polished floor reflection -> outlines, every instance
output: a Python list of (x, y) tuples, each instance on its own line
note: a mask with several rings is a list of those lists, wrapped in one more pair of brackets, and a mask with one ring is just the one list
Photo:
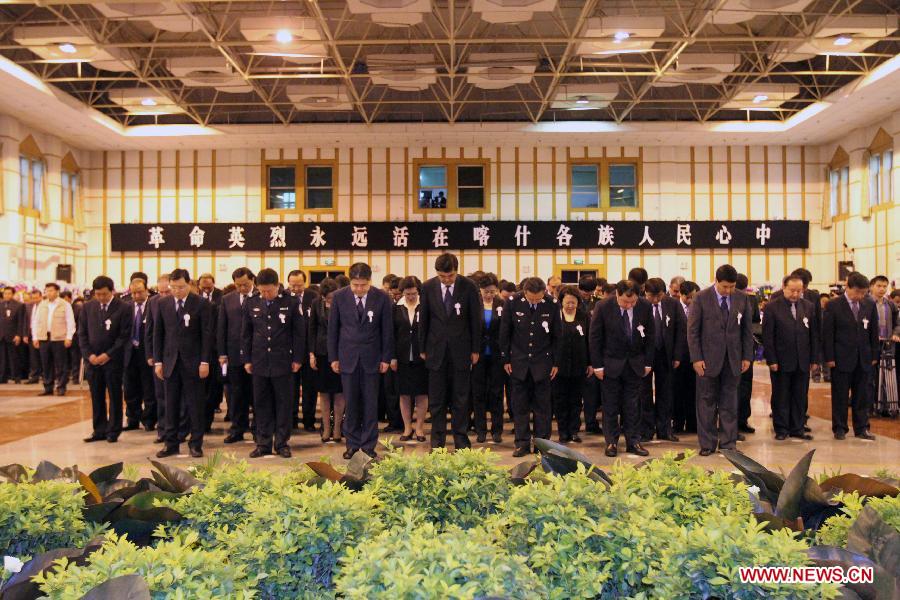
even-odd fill
[[(39, 397), (40, 386), (19, 386), (7, 384), (0, 387), (0, 465), (15, 462), (33, 466), (44, 458), (62, 466), (77, 464), (83, 471), (118, 460), (144, 466), (160, 447), (152, 443), (156, 434), (141, 431), (124, 432), (116, 444), (101, 442), (89, 444), (81, 442), (90, 432), (90, 401), (86, 387), (72, 386), (67, 397)], [(763, 366), (756, 366), (751, 421), (757, 432), (738, 445), (739, 449), (769, 467), (787, 472), (804, 453), (814, 448), (813, 474), (824, 470), (871, 474), (882, 468), (900, 472), (900, 422), (896, 419), (873, 419), (872, 432), (879, 438), (874, 442), (859, 441), (851, 435), (844, 441), (833, 440), (830, 427), (830, 392), (827, 384), (813, 384), (810, 409), (814, 440), (810, 442), (795, 440), (775, 441), (769, 414), (769, 375)], [(294, 457), (290, 461), (275, 456), (256, 460), (252, 463), (269, 468), (280, 467), (327, 457), (336, 464), (342, 463), (343, 447), (335, 444), (322, 445), (318, 433), (294, 433), (291, 440)], [(226, 425), (218, 414), (211, 434), (207, 435), (204, 448), (207, 458), (218, 450), (244, 459), (254, 447), (250, 441), (226, 446), (223, 441)], [(599, 465), (609, 465), (613, 460), (604, 456), (602, 436), (583, 435), (584, 443), (572, 445)], [(652, 457), (671, 450), (697, 449), (696, 435), (683, 435), (680, 442), (652, 442), (646, 445)], [(521, 461), (512, 457), (513, 437), (506, 425), (503, 444), (484, 444), (498, 454), (503, 464), (514, 464)], [(713, 468), (731, 467), (721, 456), (714, 455), (706, 458), (694, 457), (693, 461)], [(428, 443), (403, 444), (407, 451), (427, 451)], [(381, 434), (381, 441), (400, 445), (397, 434)], [(197, 461), (185, 455), (167, 460), (184, 465)], [(620, 443), (620, 460), (638, 462), (641, 458), (623, 454), (624, 443)]]

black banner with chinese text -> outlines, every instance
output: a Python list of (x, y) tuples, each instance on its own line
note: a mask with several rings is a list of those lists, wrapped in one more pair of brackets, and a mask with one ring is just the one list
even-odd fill
[(796, 220), (772, 220), (768, 221), (475, 221), (453, 222), (376, 222), (206, 223), (110, 224), (112, 250), (118, 252), (207, 251), (367, 251), (442, 250), (620, 249), (698, 249), (807, 248), (809, 241), (809, 222)]

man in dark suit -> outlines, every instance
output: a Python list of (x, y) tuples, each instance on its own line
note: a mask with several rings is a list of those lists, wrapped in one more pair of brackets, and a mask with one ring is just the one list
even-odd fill
[(467, 433), (472, 409), (470, 395), (470, 376), (472, 368), (479, 358), (482, 322), (482, 308), (477, 287), (472, 281), (458, 274), (459, 262), (455, 255), (445, 252), (434, 261), (437, 274), (423, 285), (420, 308), (419, 344), (429, 373), (429, 410), (432, 419), (431, 448), (445, 447), (446, 438), (446, 417), (448, 402), (451, 410), (451, 424), (455, 448), (460, 449), (472, 446)]
[(42, 295), (40, 290), (33, 290), (29, 296), (29, 301), (25, 301), (25, 322), (23, 326), (22, 338), (27, 347), (20, 357), (28, 365), (27, 378), (27, 384), (34, 384), (39, 382), (43, 374), (41, 356), (38, 348), (34, 345), (32, 336), (31, 325), (35, 309), (39, 306), (42, 299)]
[(209, 301), (217, 307), (223, 297), (223, 293), (221, 289), (215, 287), (215, 277), (210, 273), (204, 273), (199, 277), (198, 284), (199, 295), (201, 298)]
[(254, 405), (256, 424), (256, 447), (249, 456), (255, 458), (272, 454), (274, 434), (274, 451), (286, 459), (291, 457), (289, 442), (293, 415), (292, 402), (293, 374), (299, 371), (305, 354), (306, 320), (297, 298), (279, 291), (278, 274), (272, 269), (264, 268), (257, 275), (256, 284), (260, 294), (247, 299), (243, 312), (241, 352), (245, 370), (252, 376)]
[[(753, 376), (752, 363), (750, 368), (741, 374), (738, 390), (738, 440), (743, 441), (742, 433), (753, 434), (756, 430), (748, 423), (751, 415), (751, 403)], [(757, 346), (757, 339), (761, 338), (761, 315), (759, 307), (759, 298), (753, 293), (746, 291), (749, 285), (749, 280), (745, 274), (739, 273), (736, 285), (736, 291), (745, 295), (750, 302), (752, 319), (751, 335), (754, 335), (753, 353), (755, 357)]]
[(499, 343), (505, 371), (510, 376), (512, 409), (514, 418), (515, 446), (514, 457), (520, 457), (530, 453), (532, 438), (529, 425), (534, 414), (534, 438), (550, 439), (552, 423), (551, 383), (558, 371), (559, 344), (562, 338), (560, 310), (554, 298), (546, 293), (546, 286), (540, 278), (530, 277), (524, 281), (522, 292), (513, 295), (506, 301), (500, 323)]
[[(108, 276), (98, 276), (92, 283), (93, 297), (81, 312), (77, 329), (83, 358), (87, 361), (92, 403), (93, 433), (84, 442), (106, 440), (111, 443), (116, 442), (122, 430), (122, 381), (124, 349), (130, 338), (132, 325), (131, 314), (125, 304), (113, 295), (114, 283)], [(107, 412), (107, 393), (109, 397), (109, 408)]]
[(153, 370), (149, 363), (145, 336), (146, 326), (149, 318), (148, 303), (149, 292), (143, 279), (134, 278), (129, 287), (129, 300), (125, 301), (126, 311), (132, 319), (130, 337), (124, 348), (124, 383), (127, 425), (123, 430), (136, 430), (142, 423), (146, 431), (153, 431), (157, 422), (157, 414)]
[(243, 306), (254, 294), (255, 274), (246, 267), (240, 267), (231, 274), (236, 290), (224, 296), (219, 306), (219, 312), (217, 320), (217, 341), (218, 361), (221, 369), (225, 370), (229, 386), (228, 399), (228, 413), (231, 419), (229, 431), (224, 440), (224, 444), (232, 444), (243, 440), (246, 432), (251, 431), (249, 419), (249, 410), (253, 401), (252, 376), (245, 370), (241, 347), (242, 343), (241, 333), (243, 322)]
[(688, 321), (688, 342), (691, 358), (697, 377), (697, 427), (701, 456), (708, 456), (718, 448), (734, 450), (738, 435), (738, 404), (737, 391), (740, 375), (751, 367), (753, 355), (752, 308), (746, 294), (735, 292), (738, 273), (733, 266), (726, 264), (717, 268), (715, 285), (698, 293), (692, 304)]
[(650, 374), (653, 365), (655, 332), (650, 303), (639, 296), (641, 289), (639, 284), (633, 280), (617, 282), (615, 296), (599, 303), (595, 308), (589, 329), (589, 342), (591, 362), (596, 378), (602, 382), (603, 430), (606, 442), (605, 454), (609, 457), (616, 457), (618, 440), (621, 432), (620, 415), (624, 426), (627, 452), (642, 456), (650, 454), (640, 443), (640, 398), (644, 385), (644, 378)]
[(834, 437), (842, 441), (848, 432), (847, 417), (847, 407), (851, 406), (854, 433), (857, 438), (870, 441), (876, 437), (869, 433), (869, 395), (867, 391), (867, 380), (874, 375), (880, 354), (878, 334), (878, 317), (874, 302), (868, 297), (869, 281), (862, 273), (854, 272), (848, 276), (845, 293), (829, 301), (823, 314), (823, 353), (825, 364), (831, 368), (832, 426)]
[[(298, 427), (302, 423), (304, 431), (315, 432), (317, 395), (315, 385), (315, 373), (311, 368), (308, 361), (302, 361), (303, 365), (300, 371), (293, 374), (293, 426)], [(291, 271), (288, 276), (288, 287), (291, 296), (297, 298), (300, 303), (300, 308), (308, 324), (312, 305), (317, 296), (316, 292), (307, 288), (307, 275), (303, 270), (297, 269)]]
[(679, 295), (679, 306), (682, 312), (684, 325), (680, 333), (680, 345), (683, 352), (678, 356), (679, 366), (675, 368), (673, 400), (673, 433), (696, 433), (696, 380), (697, 376), (692, 365), (687, 340), (687, 323), (694, 298), (700, 287), (694, 281), (684, 281), (680, 284)]
[(82, 356), (79, 345), (79, 335), (77, 329), (81, 311), (84, 305), (84, 301), (81, 297), (74, 301), (71, 291), (65, 290), (60, 293), (60, 297), (71, 305), (76, 325), (76, 331), (72, 341), (72, 345), (67, 349), (68, 357), (68, 362), (66, 370), (66, 374), (69, 380), (73, 384), (79, 384), (81, 375)]
[[(204, 403), (205, 432), (210, 434), (215, 415), (220, 409), (224, 392), (224, 379), (220, 369), (211, 369), (209, 375), (202, 383), (202, 391)], [(211, 273), (203, 273), (197, 282), (198, 297), (211, 304), (210, 316), (212, 323), (212, 331), (214, 338), (210, 356), (203, 358), (211, 365), (216, 365), (218, 358), (215, 337), (217, 330), (216, 322), (218, 317), (220, 303), (223, 295), (221, 290), (215, 287), (215, 279)]]
[(372, 269), (366, 263), (355, 263), (349, 270), (350, 285), (334, 293), (328, 323), (328, 355), (332, 370), (340, 374), (346, 405), (344, 426), (347, 448), (343, 456), (349, 460), (359, 449), (374, 459), (378, 433), (377, 409), (379, 374), (386, 372), (392, 359), (394, 350), (392, 312), (393, 303), (386, 293), (371, 286)]
[[(171, 291), (169, 287), (170, 274), (162, 274), (158, 277), (157, 286), (157, 294), (150, 297), (147, 302), (148, 317), (145, 326), (144, 338), (147, 361), (151, 368), (155, 366), (154, 354), (154, 326), (158, 312), (159, 303), (165, 298), (171, 296)], [(154, 443), (164, 443), (164, 434), (167, 421), (165, 392), (166, 388), (164, 379), (154, 376), (154, 393), (157, 411), (157, 437)], [(188, 416), (187, 406), (182, 402), (181, 411), (177, 418), (178, 423), (179, 441), (184, 441), (187, 437), (190, 426)]]
[(651, 303), (654, 326), (654, 353), (653, 372), (644, 379), (645, 384), (642, 399), (641, 424), (641, 442), (650, 442), (655, 434), (659, 440), (678, 441), (672, 430), (672, 401), (674, 373), (679, 366), (686, 344), (686, 323), (683, 311), (678, 301), (667, 295), (665, 282), (659, 278), (650, 278), (645, 285), (645, 297)]
[(820, 360), (820, 325), (816, 320), (816, 312), (812, 303), (803, 298), (803, 280), (798, 276), (791, 275), (784, 279), (781, 295), (767, 304), (763, 324), (763, 345), (766, 361), (773, 376), (774, 395), (772, 404), (773, 422), (777, 440), (785, 440), (788, 436), (811, 441), (813, 437), (803, 430), (807, 405), (809, 375), (817, 366)]
[(9, 377), (17, 384), (21, 382), (21, 375), (19, 365), (19, 346), (22, 341), (23, 320), (25, 319), (25, 310), (23, 305), (14, 298), (15, 289), (11, 287), (4, 287), (2, 294), (2, 301), (0, 301), (0, 383), (5, 383)]
[[(894, 343), (900, 341), (900, 319), (898, 319), (898, 309), (889, 299), (887, 295), (889, 284), (888, 277), (879, 274), (870, 281), (870, 297), (875, 305), (879, 335), (880, 351), (884, 352), (886, 348), (893, 349)], [(868, 406), (872, 407), (873, 414), (881, 413), (889, 415), (890, 411), (886, 396), (880, 393), (880, 379), (878, 369), (869, 380), (868, 390), (869, 396)], [(890, 371), (883, 371), (884, 376), (891, 376)], [(896, 357), (894, 362), (896, 366)]]
[(191, 457), (198, 458), (203, 456), (202, 446), (205, 429), (205, 418), (202, 380), (209, 376), (209, 364), (206, 357), (210, 356), (213, 340), (211, 304), (190, 291), (190, 275), (185, 269), (176, 269), (171, 273), (169, 285), (173, 295), (160, 300), (153, 329), (153, 347), (156, 377), (165, 380), (166, 409), (165, 446), (156, 456), (162, 458), (179, 454), (179, 420), (182, 404), (187, 405), (191, 434), (189, 444)]
[[(601, 401), (601, 382), (594, 377), (590, 377), (585, 384), (583, 392), (583, 408), (586, 433), (598, 434), (602, 431), (597, 416)], [(600, 299), (596, 294), (599, 282), (595, 275), (585, 274), (579, 278), (578, 287), (588, 319), (592, 316), (595, 307)]]

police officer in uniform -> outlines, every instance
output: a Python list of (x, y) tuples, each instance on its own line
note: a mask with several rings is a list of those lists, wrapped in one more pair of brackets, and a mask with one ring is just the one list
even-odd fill
[(547, 293), (544, 282), (540, 278), (532, 277), (524, 280), (522, 292), (511, 296), (507, 301), (501, 318), (500, 339), (501, 355), (505, 370), (511, 377), (511, 400), (515, 432), (515, 446), (514, 457), (521, 457), (531, 452), (531, 433), (529, 429), (532, 412), (534, 416), (534, 438), (550, 439), (552, 419), (551, 400), (551, 381), (557, 374), (561, 329), (560, 312), (555, 300)]
[(17, 385), (22, 380), (19, 366), (19, 346), (22, 341), (22, 332), (24, 324), (25, 314), (24, 305), (14, 299), (15, 289), (7, 286), (3, 291), (3, 298), (0, 302), (0, 383), (4, 383), (9, 375)]
[(299, 372), (305, 355), (306, 322), (299, 299), (286, 293), (279, 293), (278, 273), (266, 267), (257, 274), (256, 283), (260, 295), (247, 298), (244, 303), (244, 320), (242, 330), (242, 354), (245, 369), (252, 377), (254, 412), (256, 423), (256, 447), (249, 456), (254, 459), (272, 453), (274, 434), (274, 450), (282, 457), (291, 458), (289, 443), (293, 416), (293, 374)]

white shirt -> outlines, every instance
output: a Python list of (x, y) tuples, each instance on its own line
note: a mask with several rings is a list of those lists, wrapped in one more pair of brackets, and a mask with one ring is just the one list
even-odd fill
[(367, 294), (361, 297), (357, 296), (354, 295), (355, 301), (354, 299), (355, 305), (359, 305), (361, 301), (361, 303), (364, 309), (365, 309), (366, 305), (366, 301), (368, 293)]
[[(48, 307), (47, 318), (47, 332), (51, 330), (53, 314), (60, 301), (64, 306), (66, 325), (66, 340), (72, 340), (74, 336), (76, 327), (73, 310), (70, 304), (61, 298), (58, 298), (52, 302), (45, 300), (41, 301), (47, 303)], [(37, 326), (37, 322), (39, 311), (39, 304), (33, 310), (31, 323), (32, 339), (36, 339)], [(38, 340), (39, 342), (46, 340)]]
[(442, 288), (441, 300), (442, 299), (443, 300), (446, 295), (448, 290), (449, 290), (450, 295), (452, 296), (454, 292), (455, 283), (448, 286), (444, 284), (441, 284)]

